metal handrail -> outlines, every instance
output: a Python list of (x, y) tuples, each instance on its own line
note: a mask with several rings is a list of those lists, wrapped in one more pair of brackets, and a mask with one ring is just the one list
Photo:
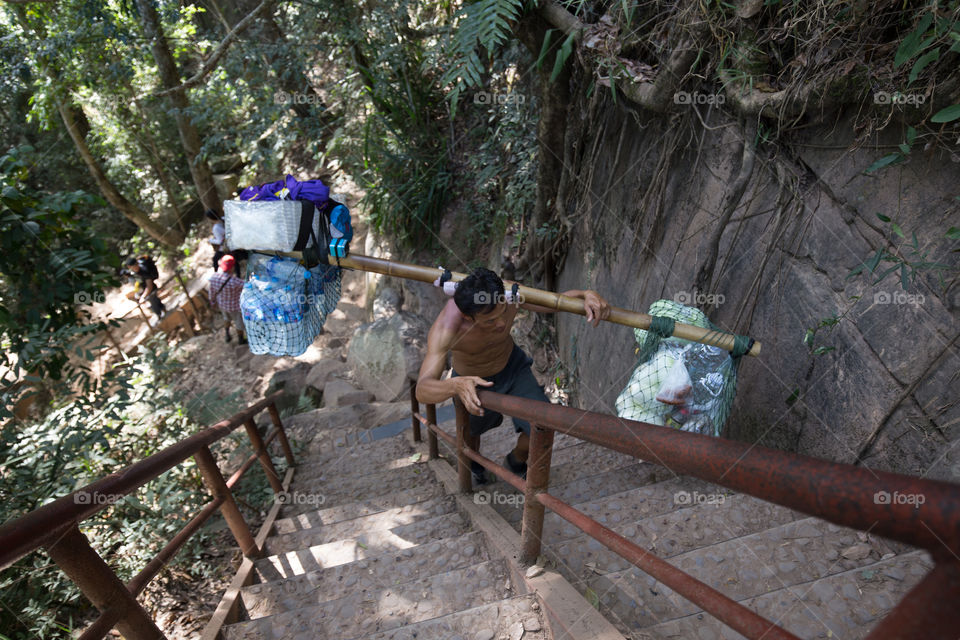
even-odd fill
[(56, 537), (63, 528), (88, 518), (112, 504), (98, 502), (93, 496), (125, 496), (183, 461), (201, 449), (228, 435), (248, 419), (266, 408), (282, 396), (282, 392), (277, 392), (232, 417), (216, 424), (119, 471), (104, 477), (0, 527), (0, 570), (5, 569), (27, 554), (41, 547), (51, 539)]
[[(187, 541), (220, 508), (244, 555), (261, 553), (232, 497), (231, 488), (256, 460), (260, 461), (275, 493), (283, 490), (266, 448), (275, 439), (279, 440), (286, 461), (291, 467), (295, 461), (275, 404), (283, 392), (276, 392), (241, 412), (140, 461), (50, 503), (0, 527), (0, 568), (5, 568), (32, 551), (45, 547), (52, 559), (80, 588), (100, 612), (99, 617), (80, 635), (81, 640), (100, 638), (115, 625), (125, 637), (135, 639), (164, 637), (135, 598)], [(90, 546), (78, 527), (80, 522), (113, 504), (117, 498), (132, 492), (191, 456), (196, 458), (198, 467), (214, 499), (203, 507), (126, 586), (121, 584), (115, 573)], [(241, 425), (245, 426), (255, 451), (229, 479), (225, 481), (210, 452), (209, 446), (232, 432)], [(264, 440), (259, 434), (253, 418), (266, 408), (275, 427)], [(111, 496), (109, 501), (97, 500), (93, 496)]]
[[(531, 563), (540, 553), (544, 507), (549, 509), (748, 638), (791, 638), (795, 636), (611, 530), (547, 492), (554, 430), (659, 465), (681, 474), (690, 475), (845, 526), (871, 532), (929, 550), (938, 564), (871, 633), (870, 638), (954, 638), (960, 623), (958, 608), (944, 603), (960, 596), (960, 489), (958, 485), (829, 462), (810, 457), (692, 433), (478, 389), (479, 400), (486, 409), (528, 420), (532, 425), (527, 481), (464, 445), (468, 414), (457, 400), (457, 435), (455, 439), (437, 426), (435, 405), (427, 404), (428, 419), (419, 414), (419, 405), (411, 388), (411, 404), (416, 422), (427, 425), (433, 459), (438, 435), (456, 450), (461, 491), (472, 491), (467, 459), (476, 461), (526, 494), (521, 534), (522, 560)], [(922, 519), (913, 506), (889, 499), (898, 494), (924, 494)]]
[[(665, 467), (678, 474), (689, 475), (844, 526), (874, 533), (928, 550), (935, 557), (960, 557), (960, 485), (847, 465), (731, 440), (702, 435), (573, 408), (477, 390), (483, 407), (537, 424)], [(921, 510), (910, 504), (877, 498), (885, 492), (890, 495), (924, 495), (925, 501)]]

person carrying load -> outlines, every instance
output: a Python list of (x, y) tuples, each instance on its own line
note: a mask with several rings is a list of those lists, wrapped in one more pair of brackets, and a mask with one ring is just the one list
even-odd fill
[(130, 257), (125, 263), (125, 268), (122, 273), (136, 279), (138, 287), (133, 297), (139, 303), (148, 302), (153, 313), (157, 316), (158, 320), (163, 318), (166, 314), (165, 306), (159, 297), (156, 281), (159, 277), (158, 269), (153, 259), (147, 255), (138, 257)]
[[(502, 279), (488, 269), (480, 268), (457, 284), (452, 299), (447, 302), (429, 331), (427, 351), (420, 370), (416, 388), (416, 397), (420, 402), (436, 404), (456, 396), (471, 415), (465, 441), (468, 446), (479, 452), (481, 434), (500, 425), (504, 419), (501, 413), (484, 410), (476, 392), (478, 387), (505, 394), (547, 402), (547, 398), (531, 372), (532, 359), (515, 344), (510, 332), (519, 307), (544, 313), (554, 313), (553, 309), (525, 303), (516, 295), (506, 296)], [(516, 446), (506, 457), (506, 467), (525, 478), (529, 446), (530, 423), (514, 417), (514, 426), (519, 435)], [(610, 305), (595, 291), (572, 290), (562, 295), (583, 299), (587, 320), (595, 326), (610, 315)], [(487, 482), (484, 468), (478, 462), (470, 461), (474, 484), (483, 484)], [(452, 378), (441, 380), (448, 352), (452, 353), (453, 363)]]

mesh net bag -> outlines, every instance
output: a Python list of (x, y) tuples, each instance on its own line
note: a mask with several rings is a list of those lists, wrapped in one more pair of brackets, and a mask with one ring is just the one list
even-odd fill
[(248, 264), (248, 277), (241, 294), (240, 305), (251, 353), (294, 356), (303, 354), (321, 332), (327, 315), (335, 308), (340, 298), (341, 270), (337, 266), (319, 265), (307, 270), (297, 259), (259, 254), (253, 254)]
[(670, 300), (659, 300), (651, 305), (649, 313), (653, 317), (649, 330), (634, 329), (638, 345), (638, 363), (632, 373), (627, 385), (617, 398), (615, 405), (619, 417), (718, 437), (735, 398), (738, 365), (740, 358), (752, 347), (752, 340), (736, 336), (734, 352), (728, 352), (721, 348), (672, 337), (675, 321), (714, 331), (718, 331), (700, 310), (682, 305)]

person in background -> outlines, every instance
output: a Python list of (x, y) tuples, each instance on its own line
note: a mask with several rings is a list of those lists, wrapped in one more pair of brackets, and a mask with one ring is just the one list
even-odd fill
[(212, 235), (208, 240), (214, 249), (213, 264), (214, 271), (218, 271), (221, 258), (226, 255), (232, 255), (235, 260), (233, 270), (234, 275), (241, 277), (240, 262), (248, 260), (249, 252), (245, 250), (235, 250), (227, 251), (225, 236), (225, 226), (220, 216), (214, 210), (207, 210), (204, 217), (213, 222), (212, 229)]
[(156, 281), (159, 277), (158, 269), (153, 259), (147, 255), (138, 257), (129, 257), (125, 264), (125, 273), (141, 282), (141, 290), (137, 299), (139, 303), (148, 302), (153, 313), (157, 316), (158, 320), (163, 318), (166, 314), (165, 306), (159, 297)]
[(220, 257), (219, 270), (209, 279), (209, 299), (212, 306), (220, 309), (225, 321), (225, 342), (231, 342), (230, 328), (232, 324), (237, 330), (240, 344), (247, 344), (242, 315), (240, 308), (240, 296), (245, 282), (232, 274), (236, 266), (234, 257), (228, 254)]
[(213, 260), (213, 267), (214, 271), (218, 271), (220, 259), (226, 254), (225, 250), (225, 229), (224, 224), (219, 215), (213, 210), (205, 210), (205, 217), (213, 223), (212, 228), (212, 235), (208, 240), (212, 246), (214, 251)]

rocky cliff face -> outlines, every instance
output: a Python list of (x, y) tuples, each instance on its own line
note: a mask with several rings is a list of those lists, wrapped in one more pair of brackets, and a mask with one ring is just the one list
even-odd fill
[[(788, 139), (759, 145), (743, 192), (725, 225), (722, 215), (746, 160), (742, 125), (711, 122), (703, 106), (700, 113), (714, 129), (705, 131), (691, 111), (650, 120), (608, 100), (580, 110), (596, 116), (577, 125), (581, 133), (572, 153), (574, 181), (561, 205), (574, 229), (568, 254), (558, 280), (558, 289), (593, 287), (619, 306), (644, 311), (659, 297), (699, 304), (722, 329), (752, 336), (764, 344), (760, 358), (743, 358), (737, 401), (726, 427), (727, 436), (828, 459), (944, 479), (960, 480), (960, 294), (957, 243), (943, 237), (949, 226), (960, 226), (960, 165), (956, 156), (916, 150), (902, 163), (865, 176), (864, 170), (904, 140), (899, 129), (857, 148), (848, 121), (799, 131)], [(565, 362), (574, 363), (575, 392), (582, 407), (613, 413), (613, 404), (635, 364), (632, 329), (612, 324), (594, 331), (579, 316), (558, 316), (558, 339)], [(915, 280), (902, 285), (900, 268), (881, 279), (849, 272), (882, 249), (909, 262), (943, 262), (952, 268), (942, 272), (918, 267)], [(697, 274), (709, 263), (714, 240), (716, 260), (696, 292)], [(811, 348), (802, 341), (808, 328), (817, 328)], [(879, 275), (897, 263), (882, 260), (874, 273)], [(913, 232), (926, 259), (912, 253)], [(903, 238), (878, 213), (898, 224)], [(838, 323), (821, 325), (821, 319), (839, 317)]]

